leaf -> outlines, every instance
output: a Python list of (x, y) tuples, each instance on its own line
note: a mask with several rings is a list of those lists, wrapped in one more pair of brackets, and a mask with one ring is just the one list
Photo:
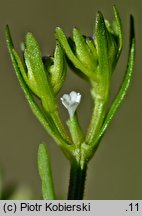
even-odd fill
[(47, 148), (45, 144), (41, 144), (39, 145), (38, 154), (38, 166), (39, 174), (41, 179), (42, 185), (42, 191), (43, 199), (46, 200), (55, 200), (55, 195), (52, 176), (51, 170), (50, 161)]
[(96, 65), (94, 60), (93, 55), (92, 56), (88, 49), (86, 42), (79, 29), (75, 28), (73, 30), (73, 38), (75, 43), (76, 49), (75, 51), (76, 55), (80, 61), (88, 70), (88, 76), (92, 77), (92, 79), (94, 78), (94, 74), (96, 69)]
[(102, 14), (100, 13), (102, 12), (98, 12), (96, 19), (96, 23), (95, 38), (95, 42), (98, 55), (99, 63), (99, 72), (101, 73), (101, 77), (103, 72), (103, 76), (108, 76), (110, 71), (108, 59), (108, 52), (107, 35), (107, 30), (106, 28), (104, 19)]
[[(64, 53), (60, 45), (58, 44), (60, 43), (57, 43), (54, 54), (53, 63), (54, 61), (53, 65), (49, 65), (47, 69), (47, 72), (49, 69), (50, 74), (50, 78), (53, 89), (55, 94), (57, 94), (61, 88), (65, 79), (67, 70), (67, 66), (65, 58)], [(50, 58), (49, 60), (51, 61)]]
[(25, 46), (26, 44), (25, 55), (25, 60), (28, 64), (27, 63), (28, 71), (28, 76), (31, 87), (33, 83), (34, 86), (37, 93), (38, 91), (38, 96), (40, 96), (43, 106), (47, 112), (53, 112), (56, 108), (55, 98), (53, 93), (52, 88), (47, 77), (42, 60), (41, 54), (40, 51), (39, 46), (36, 40), (32, 34), (33, 33), (27, 33), (26, 37)]
[(113, 25), (115, 32), (119, 39), (119, 49), (117, 55), (117, 61), (119, 57), (123, 46), (123, 34), (121, 21), (118, 10), (117, 9), (115, 5), (113, 7), (115, 20), (114, 21)]
[[(98, 57), (98, 64), (97, 77), (98, 79), (97, 84), (98, 84), (97, 86), (95, 82), (94, 85), (92, 81), (92, 92), (95, 92), (95, 94), (91, 94), (95, 97), (101, 98), (103, 101), (107, 101), (109, 92), (110, 81), (111, 75), (110, 77), (111, 66), (112, 62), (109, 62), (109, 54), (108, 49), (109, 45), (107, 35), (108, 37), (108, 34), (104, 19), (102, 14), (100, 12), (97, 13), (96, 21), (96, 25), (94, 43), (95, 43)], [(93, 87), (94, 86), (96, 87)]]
[(94, 63), (97, 67), (98, 63), (98, 58), (96, 48), (93, 40), (88, 37), (86, 37), (86, 43), (88, 46), (88, 48), (90, 52), (92, 55)]

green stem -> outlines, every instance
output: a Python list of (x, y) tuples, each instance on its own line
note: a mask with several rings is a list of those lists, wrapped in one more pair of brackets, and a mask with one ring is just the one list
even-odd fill
[(67, 121), (67, 125), (71, 134), (72, 139), (74, 144), (77, 146), (79, 146), (84, 140), (84, 135), (81, 127), (79, 123), (77, 114), (75, 111), (75, 113), (72, 118), (71, 118)]
[(78, 161), (74, 161), (71, 163), (70, 178), (69, 187), (68, 196), (68, 200), (81, 200), (83, 199), (85, 184), (86, 175), (87, 169), (87, 165), (85, 162), (83, 166), (81, 166), (81, 165), (76, 162)]
[(72, 144), (72, 142), (65, 129), (60, 118), (58, 111), (57, 110), (52, 113), (50, 113), (50, 115), (59, 132), (63, 139), (64, 139), (66, 143), (71, 144)]

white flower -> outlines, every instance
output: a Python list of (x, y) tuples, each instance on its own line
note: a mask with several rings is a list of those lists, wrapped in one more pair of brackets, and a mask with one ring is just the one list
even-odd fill
[(72, 118), (81, 100), (81, 94), (79, 93), (75, 93), (77, 92), (73, 91), (69, 94), (64, 94), (62, 98), (61, 99), (62, 103), (68, 111), (69, 113), (70, 118)]

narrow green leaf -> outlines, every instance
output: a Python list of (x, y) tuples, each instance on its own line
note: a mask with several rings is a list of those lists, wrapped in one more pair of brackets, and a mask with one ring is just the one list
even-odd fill
[(109, 45), (107, 35), (107, 30), (103, 16), (101, 13), (102, 12), (98, 12), (96, 19), (96, 23), (95, 36), (94, 41), (96, 46), (98, 58), (98, 69), (97, 73), (98, 81), (99, 85), (97, 87), (95, 83), (94, 82), (95, 86), (94, 91), (96, 91), (96, 96), (100, 98), (102, 98), (103, 101), (107, 101), (108, 99), (109, 89), (110, 83), (110, 79), (111, 63), (109, 62), (108, 47)]
[(91, 120), (87, 131), (85, 143), (89, 144), (88, 145), (92, 144), (92, 143), (95, 139), (102, 126), (102, 124), (104, 120), (105, 114), (106, 114), (107, 102), (105, 101), (103, 101), (98, 98), (96, 99), (95, 100), (94, 106), (93, 110)]
[(46, 200), (55, 200), (55, 194), (54, 189), (52, 176), (51, 169), (50, 161), (48, 152), (47, 147), (45, 144), (41, 144), (39, 145), (38, 154), (38, 166), (39, 174), (41, 179), (42, 185), (42, 191), (43, 199)]
[(123, 34), (121, 21), (118, 10), (117, 9), (115, 5), (113, 7), (115, 20), (113, 24), (115, 32), (119, 39), (119, 48), (117, 56), (117, 60), (119, 58), (123, 45)]
[(72, 51), (70, 47), (67, 39), (64, 33), (60, 27), (57, 27), (55, 33), (55, 35), (57, 39), (58, 40), (65, 51), (68, 57), (76, 66), (76, 67), (80, 66), (78, 67), (82, 66), (81, 67), (83, 66), (81, 64)]
[(91, 53), (93, 57), (94, 64), (97, 65), (98, 65), (98, 58), (96, 48), (94, 42), (94, 41), (87, 37), (86, 38), (86, 43), (88, 46), (88, 48)]
[(30, 85), (29, 82), (26, 72), (26, 71), (19, 56), (15, 49), (13, 47), (12, 49), (12, 53), (16, 61), (20, 71), (24, 80), (28, 86)]
[[(33, 73), (31, 65), (29, 59), (26, 49), (25, 48), (24, 53), (25, 62), (27, 69), (27, 75), (26, 77), (27, 79), (24, 78), (21, 68), (20, 69), (23, 77), (26, 83), (35, 95), (39, 97), (41, 100), (41, 93), (36, 80)], [(16, 56), (14, 57), (18, 60), (17, 62), (17, 63), (20, 62), (20, 57), (19, 60), (18, 59), (18, 54), (17, 56), (16, 52), (13, 51), (13, 54)], [(20, 63), (19, 64), (20, 66)]]
[(52, 112), (57, 109), (56, 108), (55, 98), (53, 93), (52, 88), (47, 77), (42, 60), (42, 59), (38, 43), (37, 42), (33, 35), (31, 33), (27, 33), (26, 37), (25, 46), (26, 44), (25, 54), (26, 52), (25, 59), (29, 60), (28, 61), (28, 65), (26, 66), (29, 66), (28, 77), (31, 84), (31, 86), (33, 81), (34, 85), (35, 87), (36, 85), (36, 91), (38, 91), (42, 102), (44, 107), (47, 112)]
[(99, 70), (102, 75), (103, 72), (103, 76), (108, 75), (110, 71), (108, 60), (108, 52), (107, 47), (108, 49), (107, 42), (107, 30), (105, 24), (105, 22), (102, 14), (100, 13), (102, 12), (98, 12), (96, 19), (96, 23), (95, 38), (95, 42), (98, 55), (99, 63)]
[(119, 46), (118, 42), (119, 38), (118, 40), (118, 35), (115, 34), (113, 29), (110, 23), (108, 22), (110, 21), (105, 20), (106, 29), (107, 29), (106, 33), (107, 37), (107, 42), (108, 46), (107, 44), (108, 61), (110, 66), (110, 69), (111, 75), (114, 71), (114, 69), (117, 63), (118, 58)]
[(30, 67), (30, 73), (28, 73), (28, 77), (30, 77), (30, 75), (34, 77), (36, 82), (38, 82), (38, 84), (43, 85), (43, 87), (47, 85), (47, 77), (45, 72), (44, 67), (42, 60), (42, 57), (40, 51), (39, 46), (36, 40), (32, 34), (33, 33), (27, 33), (26, 38), (25, 44), (26, 46), (26, 55), (25, 60), (27, 56), (29, 61)]
[(123, 81), (117, 94), (117, 95), (114, 100), (110, 108), (110, 109), (107, 114), (102, 127), (97, 137), (92, 143), (92, 144), (95, 148), (97, 146), (99, 142), (106, 130), (115, 114), (123, 101), (128, 91), (132, 78), (132, 74), (134, 66), (135, 58), (135, 42), (134, 25), (134, 21), (132, 15), (130, 18), (130, 44), (129, 55), (126, 72), (125, 73)]
[(77, 67), (79, 68), (81, 66), (82, 68), (82, 65), (81, 64), (72, 51), (70, 47), (67, 39), (64, 33), (60, 27), (57, 27), (55, 33), (55, 35), (57, 39), (58, 40), (65, 51), (68, 57), (76, 66)]
[(88, 68), (88, 76), (92, 77), (92, 79), (94, 78), (96, 67), (93, 57), (90, 53), (88, 49), (86, 48), (88, 48), (84, 38), (83, 37), (79, 29), (75, 28), (73, 30), (73, 37), (75, 44), (76, 48), (75, 53), (76, 51), (76, 55), (82, 64), (85, 65), (86, 68)]
[(54, 93), (57, 94), (61, 88), (65, 79), (67, 70), (67, 66), (66, 61), (64, 55), (64, 53), (60, 45), (57, 43), (55, 50), (55, 51), (53, 59), (53, 63), (54, 61), (53, 65), (49, 66), (47, 70), (49, 69), (49, 70), (51, 77), (50, 76), (52, 86), (53, 86)]

